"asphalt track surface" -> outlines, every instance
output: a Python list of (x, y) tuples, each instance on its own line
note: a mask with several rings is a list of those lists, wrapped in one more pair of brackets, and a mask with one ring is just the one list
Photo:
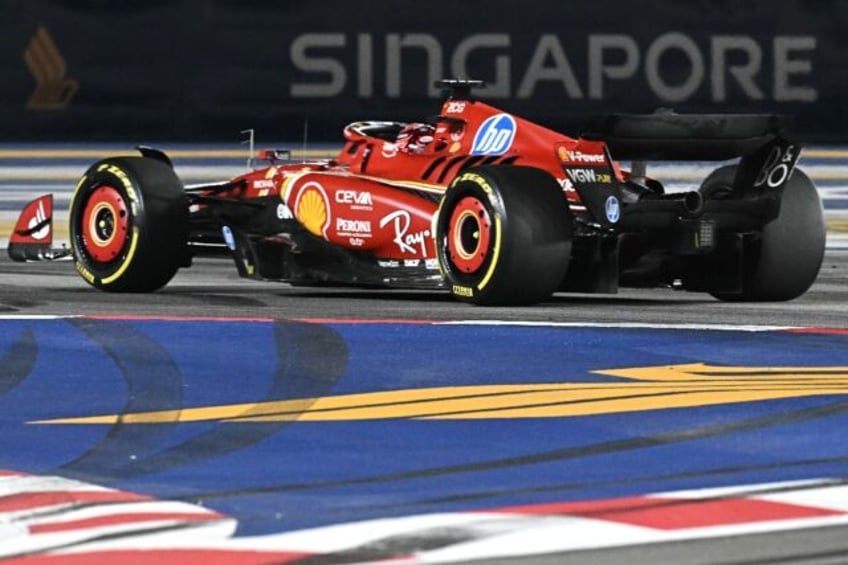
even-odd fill
[[(599, 500), (738, 485), (801, 496), (805, 489), (845, 485), (848, 472), (844, 373), (848, 357), (848, 253), (839, 234), (832, 232), (820, 276), (808, 294), (788, 303), (723, 303), (709, 296), (662, 289), (623, 289), (616, 295), (557, 294), (544, 304), (523, 308), (480, 308), (454, 302), (445, 292), (299, 287), (239, 279), (229, 258), (199, 258), (160, 292), (141, 295), (100, 294), (80, 280), (69, 262), (17, 264), (0, 257), (0, 411), (0, 468), (66, 477), (155, 496), (203, 504), (239, 520), (239, 535), (248, 536), (433, 512), (467, 512)], [(418, 388), (497, 387), (536, 383), (576, 388), (628, 383), (642, 367), (705, 362), (714, 376), (732, 368), (738, 389), (705, 391), (687, 406), (694, 394), (657, 396), (641, 409), (597, 406), (591, 414), (534, 415), (518, 411), (514, 418), (452, 418), (441, 411), (388, 418), (385, 413), (324, 419), (313, 405), (285, 421), (226, 425), (228, 404), (266, 399), (291, 402), (305, 396), (340, 401), (362, 395), (394, 402)], [(848, 553), (848, 526), (842, 521), (811, 527), (750, 530), (535, 555), (522, 563), (842, 563)], [(189, 415), (193, 406), (217, 407), (211, 422), (158, 422), (138, 433), (130, 424), (108, 428), (94, 420), (60, 421), (113, 414), (155, 418), (157, 408), (179, 408)], [(317, 366), (323, 380), (293, 383), (299, 391), (281, 390), (293, 382), (265, 382), (272, 357), (291, 342), (301, 342), (301, 351), (308, 375)], [(441, 526), (420, 535), (388, 540), (410, 550), (457, 542), (474, 529)], [(364, 561), (394, 556), (372, 543), (363, 554), (350, 551), (302, 559), (307, 563)], [(794, 390), (745, 380), (782, 367)], [(14, 353), (30, 345), (40, 353), (27, 370), (14, 377)], [(181, 381), (145, 380), (145, 367), (182, 370)], [(150, 349), (120, 349), (132, 338), (151, 343)], [(178, 401), (168, 390), (177, 384), (185, 390)], [(634, 374), (600, 371), (638, 368)], [(165, 350), (169, 360), (148, 354)], [(515, 563), (514, 557), (486, 561)], [(115, 375), (119, 365), (126, 385)]]
[(811, 291), (794, 301), (783, 303), (724, 303), (704, 294), (661, 289), (622, 289), (615, 295), (557, 294), (544, 303), (530, 307), (484, 308), (459, 303), (444, 292), (408, 290), (375, 290), (351, 288), (299, 288), (280, 283), (254, 281), (239, 278), (232, 260), (225, 258), (196, 258), (192, 268), (181, 270), (165, 289), (156, 293), (127, 295), (95, 292), (79, 277), (69, 262), (16, 264), (5, 257), (0, 258), (0, 312), (7, 314), (36, 315), (85, 315), (223, 317), (304, 319), (447, 320), (494, 320), (520, 322), (584, 324), (678, 324), (687, 325), (848, 327), (848, 249), (828, 249), (818, 278)]

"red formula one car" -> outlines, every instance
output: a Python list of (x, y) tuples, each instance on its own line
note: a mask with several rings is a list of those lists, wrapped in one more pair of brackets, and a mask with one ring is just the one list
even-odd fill
[[(242, 276), (305, 285), (325, 284), (446, 289), (458, 299), (482, 305), (514, 305), (541, 302), (557, 291), (614, 293), (619, 286), (663, 286), (707, 292), (723, 300), (788, 300), (803, 294), (815, 280), (824, 254), (825, 228), (820, 200), (812, 181), (795, 166), (801, 147), (782, 137), (780, 120), (769, 115), (679, 115), (668, 111), (649, 115), (612, 115), (597, 119), (575, 139), (475, 100), (470, 91), (481, 82), (452, 80), (437, 83), (450, 92), (437, 116), (419, 123), (368, 121), (352, 123), (344, 129), (344, 146), (336, 158), (320, 162), (290, 162), (283, 151), (261, 151), (265, 166), (221, 183), (184, 187), (163, 151), (141, 147), (141, 156), (109, 158), (92, 165), (79, 182), (69, 210), (71, 246), (76, 270), (90, 285), (106, 291), (145, 292), (161, 288), (202, 249), (228, 247)], [(15, 260), (50, 259), (61, 254), (42, 238), (49, 230), (51, 200), (44, 196), (26, 207), (10, 240), (9, 253)], [(667, 194), (659, 182), (645, 174), (648, 160), (734, 160), (735, 164), (718, 167), (694, 191)], [(633, 161), (626, 171), (617, 160)]]

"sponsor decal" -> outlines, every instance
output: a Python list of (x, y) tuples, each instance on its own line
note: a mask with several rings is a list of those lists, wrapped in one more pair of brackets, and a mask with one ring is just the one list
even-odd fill
[(310, 181), (303, 186), (295, 202), (295, 216), (311, 234), (326, 237), (326, 230), (330, 223), (330, 216), (329, 205), (325, 190), (318, 182)]
[(605, 205), (605, 212), (607, 219), (610, 223), (616, 223), (620, 218), (620, 203), (617, 197), (613, 196), (609, 196), (606, 200)]
[(491, 195), (492, 191), (492, 188), (485, 179), (481, 176), (475, 173), (465, 173), (459, 177), (456, 182), (460, 182), (467, 181), (472, 182), (476, 184), (481, 187), (484, 191)]
[(371, 210), (373, 206), (373, 198), (371, 193), (367, 191), (345, 190), (336, 190), (334, 197), (336, 203), (348, 205), (351, 209), (358, 210)]
[(605, 173), (599, 173), (592, 169), (566, 169), (566, 173), (571, 181), (582, 184), (591, 183), (599, 183), (608, 184), (612, 182), (612, 175)]
[(466, 102), (462, 101), (448, 101), (446, 104), (446, 108), (445, 112), (448, 114), (456, 114), (464, 112), (466, 106)]
[(253, 188), (258, 190), (261, 189), (271, 189), (275, 187), (275, 182), (271, 179), (259, 179), (253, 181)]
[(345, 236), (354, 234), (360, 237), (367, 238), (371, 237), (371, 222), (368, 220), (354, 220), (341, 218), (337, 218), (335, 227), (337, 232), (340, 236)]
[(517, 131), (517, 126), (514, 119), (509, 114), (497, 114), (485, 120), (481, 125), (474, 138), (471, 151), (471, 155), (501, 155), (510, 149)]
[(95, 276), (84, 266), (80, 263), (75, 261), (75, 267), (78, 273), (90, 284), (94, 284)]
[(27, 235), (34, 240), (40, 240), (47, 239), (50, 235), (50, 219), (45, 211), (43, 200), (39, 200), (37, 208), (34, 215), (28, 220), (26, 236)]
[(562, 179), (557, 179), (562, 188), (566, 192), (576, 192), (573, 184), (569, 178), (564, 178)]
[(586, 153), (579, 150), (569, 150), (561, 146), (558, 150), (558, 154), (561, 160), (566, 164), (587, 165), (601, 165), (606, 163), (606, 156), (602, 153)]
[(404, 260), (403, 265), (405, 267), (413, 267), (411, 268), (418, 267), (421, 263), (421, 261), (416, 259), (417, 260)]
[(394, 233), (393, 241), (401, 252), (405, 253), (426, 255), (426, 242), (430, 236), (430, 230), (424, 230), (412, 233), (409, 233), (412, 222), (411, 216), (409, 212), (405, 210), (398, 210), (387, 215), (380, 220), (379, 227), (383, 228), (389, 224), (393, 225)]
[(230, 250), (235, 251), (236, 249), (235, 239), (232, 231), (229, 226), (222, 226), (222, 235), (226, 245)]
[(43, 27), (39, 27), (24, 52), (23, 57), (25, 63), (36, 84), (35, 89), (26, 104), (27, 109), (39, 111), (48, 110), (65, 110), (80, 87), (75, 79), (66, 78), (66, 63), (49, 32)]
[(596, 176), (594, 171), (589, 169), (566, 169), (566, 172), (570, 180), (574, 182), (583, 183), (592, 183), (596, 182)]
[(457, 296), (468, 297), (473, 297), (474, 293), (472, 288), (464, 286), (458, 285), (452, 285), (451, 290), (453, 294)]
[(790, 175), (796, 157), (794, 145), (790, 145), (784, 149), (776, 145), (771, 151), (766, 161), (757, 176), (754, 182), (754, 187), (759, 187), (766, 185), (771, 188), (776, 188), (782, 185)]
[(350, 245), (354, 247), (361, 247), (365, 244), (365, 240), (360, 237), (351, 237), (349, 240)]
[(291, 211), (286, 204), (280, 203), (277, 207), (276, 212), (277, 218), (281, 220), (290, 219), (294, 217)]
[(130, 199), (135, 202), (137, 198), (131, 182), (127, 174), (120, 168), (112, 164), (104, 163), (98, 167), (97, 171), (101, 172), (105, 171), (113, 175), (118, 178), (125, 189)]

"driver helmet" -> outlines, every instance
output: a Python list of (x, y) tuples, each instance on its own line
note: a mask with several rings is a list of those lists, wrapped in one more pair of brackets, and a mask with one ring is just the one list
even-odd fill
[(424, 151), (426, 147), (434, 141), (435, 127), (432, 125), (424, 123), (409, 123), (398, 133), (396, 144), (399, 150), (408, 153), (418, 154)]

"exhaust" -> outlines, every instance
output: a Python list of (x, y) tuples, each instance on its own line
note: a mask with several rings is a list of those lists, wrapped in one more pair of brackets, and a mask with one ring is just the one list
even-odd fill
[(659, 194), (647, 192), (641, 195), (639, 199), (640, 202), (647, 201), (657, 201), (678, 202), (681, 216), (692, 219), (698, 217), (703, 213), (704, 205), (704, 199), (701, 193), (697, 191), (689, 191), (681, 193)]

